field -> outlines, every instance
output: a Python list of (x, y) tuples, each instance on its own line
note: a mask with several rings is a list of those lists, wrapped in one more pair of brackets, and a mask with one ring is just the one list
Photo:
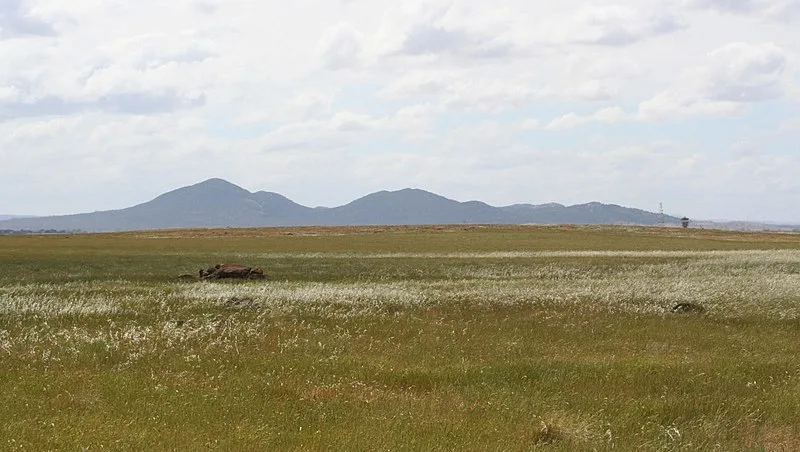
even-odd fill
[[(109, 234), (0, 237), (0, 450), (709, 450), (800, 451), (800, 235), (661, 228), (550, 226), (465, 226), (192, 230)], [(180, 281), (175, 277), (222, 261), (262, 266), (267, 281)], [(680, 301), (703, 305), (704, 313), (674, 314), (670, 309)]]

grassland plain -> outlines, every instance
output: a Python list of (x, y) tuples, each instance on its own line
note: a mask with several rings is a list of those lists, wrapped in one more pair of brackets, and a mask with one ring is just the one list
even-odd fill
[[(465, 450), (800, 450), (800, 235), (627, 227), (433, 226), (429, 227), (291, 228), (160, 231), (113, 234), (0, 237), (0, 450)], [(225, 260), (263, 266), (269, 280), (238, 282), (180, 282), (174, 277)], [(675, 315), (669, 309), (678, 302), (701, 303), (707, 311), (700, 315)]]

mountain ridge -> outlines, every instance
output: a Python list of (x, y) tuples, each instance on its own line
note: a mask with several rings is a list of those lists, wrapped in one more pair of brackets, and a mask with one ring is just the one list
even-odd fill
[(79, 230), (89, 232), (102, 232), (183, 228), (302, 226), (452, 224), (466, 223), (473, 224), (624, 224), (655, 225), (663, 221), (674, 226), (680, 223), (680, 218), (617, 205), (596, 202), (567, 206), (555, 203), (540, 204), (520, 204), (498, 207), (476, 200), (461, 202), (417, 188), (407, 188), (393, 191), (383, 190), (365, 195), (341, 206), (313, 208), (301, 205), (278, 193), (263, 191), (251, 192), (221, 178), (213, 178), (195, 184), (168, 191), (146, 202), (122, 209), (57, 216), (7, 219), (0, 221), (0, 230)]

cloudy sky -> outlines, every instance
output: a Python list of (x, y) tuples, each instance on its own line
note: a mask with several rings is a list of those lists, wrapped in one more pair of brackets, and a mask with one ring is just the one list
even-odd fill
[(619, 0), (615, 2), (498, 0), (337, 0), (0, 0), (0, 213), (47, 215), (122, 208), (152, 199), (163, 192), (218, 176), (252, 191), (276, 191), (306, 206), (336, 206), (381, 189), (421, 188), (461, 201), (476, 199), (492, 204), (608, 202), (655, 211), (662, 202), (667, 213), (705, 219), (800, 222), (800, 0)]

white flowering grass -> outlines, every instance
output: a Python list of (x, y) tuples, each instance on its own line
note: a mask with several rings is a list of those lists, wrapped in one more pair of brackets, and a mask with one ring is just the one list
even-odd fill
[(162, 287), (150, 287), (122, 280), (113, 281), (67, 282), (60, 284), (50, 283), (13, 284), (0, 287), (0, 314), (11, 315), (22, 315), (33, 314), (44, 317), (71, 315), (82, 316), (129, 314), (134, 313), (141, 307), (166, 298), (169, 292)]
[[(148, 309), (210, 308), (235, 298), (247, 298), (261, 309), (276, 313), (297, 312), (305, 309), (324, 316), (330, 307), (329, 315), (360, 315), (384, 313), (386, 308), (415, 308), (456, 303), (505, 306), (518, 305), (558, 305), (593, 311), (627, 312), (641, 314), (663, 314), (679, 302), (700, 303), (706, 307), (709, 315), (721, 317), (763, 317), (781, 319), (800, 319), (800, 251), (641, 252), (466, 253), (441, 255), (441, 278), (400, 281), (341, 281), (331, 282), (273, 281), (237, 284), (215, 282), (142, 284), (124, 280), (80, 282), (15, 284), (0, 286), (0, 314), (15, 315), (35, 314), (41, 316), (133, 314)], [(469, 265), (447, 265), (449, 259), (469, 259)], [(368, 256), (353, 257), (359, 261)]]

